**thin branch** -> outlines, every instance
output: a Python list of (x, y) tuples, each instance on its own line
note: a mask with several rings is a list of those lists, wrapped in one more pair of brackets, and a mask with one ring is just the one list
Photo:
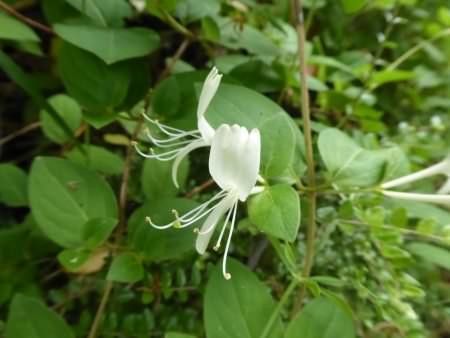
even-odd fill
[(158, 82), (159, 82), (166, 78), (171, 73), (173, 68), (178, 60), (179, 60), (186, 50), (190, 43), (190, 38), (186, 38), (179, 47), (174, 55), (170, 60), (167, 66), (163, 72), (159, 75)]
[(20, 129), (8, 135), (1, 139), (0, 140), (0, 146), (1, 146), (11, 141), (17, 137), (18, 137), (34, 130), (39, 128), (41, 126), (41, 122), (37, 121), (27, 125)]
[(20, 20), (25, 23), (31, 26), (47, 33), (50, 34), (54, 35), (55, 33), (51, 28), (32, 19), (25, 16), (13, 8), (2, 1), (0, 0), (0, 8), (4, 10), (4, 11)]
[[(306, 151), (307, 173), (308, 181), (306, 186), (310, 189), (308, 193), (308, 214), (307, 235), (306, 252), (303, 269), (303, 278), (308, 280), (313, 263), (316, 232), (316, 194), (315, 189), (316, 185), (315, 168), (312, 139), (312, 134), (310, 112), (310, 102), (307, 84), (307, 71), (305, 49), (305, 29), (302, 0), (292, 0), (292, 7), (294, 11), (294, 17), (297, 34), (298, 46), (299, 72), (301, 83), (301, 105), (303, 124), (303, 129)], [(302, 305), (306, 290), (305, 284), (302, 284), (299, 292), (294, 302), (292, 313), (293, 316), (299, 311)]]
[(213, 179), (210, 179), (204, 182), (200, 185), (194, 188), (190, 191), (185, 194), (186, 199), (187, 198), (190, 198), (206, 189), (215, 183)]

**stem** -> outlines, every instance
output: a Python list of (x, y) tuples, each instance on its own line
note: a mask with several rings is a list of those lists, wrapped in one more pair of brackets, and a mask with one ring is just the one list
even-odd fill
[(292, 292), (294, 291), (299, 282), (298, 280), (294, 279), (293, 279), (284, 293), (273, 312), (272, 313), (261, 335), (261, 338), (266, 338), (268, 337), (275, 322), (280, 313)]
[(25, 16), (20, 13), (12, 7), (0, 0), (0, 8), (2, 9), (9, 14), (15, 17), (21, 21), (33, 27), (45, 32), (53, 35), (55, 34), (53, 30), (49, 27)]
[(401, 64), (412, 56), (419, 51), (429, 43), (434, 42), (442, 38), (450, 35), (450, 29), (445, 29), (432, 38), (419, 42), (419, 43), (407, 51), (398, 58), (387, 67), (387, 70), (391, 70), (395, 69)]
[(0, 146), (4, 145), (6, 143), (11, 141), (17, 137), (18, 137), (34, 130), (39, 128), (41, 125), (40, 121), (38, 121), (30, 124), (8, 135), (1, 139), (0, 140)]
[(106, 284), (102, 297), (101, 301), (97, 310), (95, 318), (88, 335), (88, 338), (95, 338), (97, 335), (98, 328), (100, 324), (100, 322), (103, 316), (104, 311), (108, 302), (113, 286), (113, 282), (111, 281), (107, 281)]
[[(308, 180), (307, 188), (309, 188), (308, 195), (308, 215), (307, 234), (306, 253), (303, 271), (303, 278), (308, 280), (313, 263), (316, 232), (316, 193), (315, 188), (316, 184), (315, 171), (315, 167), (313, 151), (309, 94), (307, 84), (307, 72), (305, 50), (305, 28), (304, 24), (302, 0), (292, 0), (294, 12), (294, 17), (297, 34), (298, 42), (299, 71), (301, 83), (301, 106), (303, 122), (303, 130), (305, 142)], [(307, 289), (303, 283), (297, 298), (295, 299), (292, 314), (295, 315), (300, 309)]]

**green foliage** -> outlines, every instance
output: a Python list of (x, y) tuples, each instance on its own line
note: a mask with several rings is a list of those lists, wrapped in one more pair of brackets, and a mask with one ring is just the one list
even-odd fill
[[(220, 263), (212, 272), (206, 288), (204, 304), (205, 311), (204, 317), (207, 337), (217, 338), (226, 337), (241, 337), (252, 338), (260, 337), (264, 330), (264, 325), (269, 319), (271, 314), (275, 307), (275, 303), (271, 297), (268, 289), (256, 276), (249, 271), (240, 263), (230, 260), (228, 267), (232, 277), (230, 281), (225, 280), (223, 277)], [(267, 337), (280, 337), (282, 330), (281, 320), (277, 319), (275, 324)], [(225, 325), (225, 323), (232, 323), (232, 325)]]
[(70, 328), (61, 317), (37, 300), (20, 294), (17, 294), (14, 298), (11, 304), (7, 323), (5, 336), (8, 338), (24, 338), (28, 337), (45, 338), (74, 338), (75, 336)]
[(82, 241), (83, 226), (89, 219), (101, 217), (117, 217), (117, 209), (115, 197), (109, 185), (93, 172), (86, 168), (62, 159), (47, 157), (39, 157), (33, 163), (30, 174), (29, 189), (30, 206), (35, 220), (43, 232), (51, 239), (62, 246), (69, 247), (80, 245)]
[(254, 197), (249, 204), (249, 213), (250, 221), (254, 223), (261, 231), (273, 236), (289, 241), (294, 241), (297, 235), (300, 222), (300, 216), (301, 212), (300, 205), (300, 200), (296, 191), (288, 185), (280, 185), (270, 187)]
[[(441, 204), (430, 204), (411, 194), (408, 201), (383, 196), (384, 183), (429, 167), (447, 158), (450, 147), (450, 58), (450, 8), (445, 2), (432, 0), (304, 0), (305, 47), (299, 48), (291, 0), (52, 0), (32, 1), (6, 0), (0, 6), (0, 125), (0, 337), (11, 338), (207, 337), (416, 338), (449, 336), (450, 211), (445, 190), (447, 171), (388, 189), (394, 191), (426, 195), (427, 200), (440, 199)], [(202, 124), (197, 115), (205, 94), (213, 95), (204, 117), (214, 130), (225, 124), (259, 129), (261, 140), (259, 175), (250, 195), (230, 210), (233, 184), (215, 184), (210, 171), (211, 140), (197, 131)], [(184, 146), (203, 139), (205, 145), (189, 153), (178, 167), (178, 187), (171, 181), (174, 158)], [(214, 65), (222, 75), (216, 94), (205, 80)], [(301, 90), (308, 89), (312, 134), (303, 135), (307, 123), (302, 116), (307, 104)], [(196, 238), (211, 234), (211, 241), (203, 254), (196, 253)], [(247, 173), (243, 165), (226, 179), (238, 178), (239, 188)], [(306, 63), (306, 89), (298, 72), (302, 53)], [(315, 187), (308, 172), (310, 142), (315, 173)], [(317, 227), (313, 242), (309, 223), (314, 212)], [(255, 161), (255, 153), (244, 153), (241, 160)], [(314, 252), (310, 274), (306, 273), (312, 248)], [(221, 146), (239, 146), (240, 138)], [(151, 158), (140, 157), (134, 146)], [(232, 169), (236, 162), (222, 164)]]

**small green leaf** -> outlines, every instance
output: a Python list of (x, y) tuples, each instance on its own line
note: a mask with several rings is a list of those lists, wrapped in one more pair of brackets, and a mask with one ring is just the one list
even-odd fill
[(129, 68), (128, 63), (122, 62), (109, 66), (95, 56), (85, 51), (67, 43), (63, 43), (60, 48), (58, 58), (58, 66), (61, 77), (66, 88), (70, 95), (74, 98), (82, 105), (90, 109), (98, 115), (105, 116), (114, 116), (115, 111), (114, 108), (118, 106), (123, 102), (127, 95), (130, 79)]
[(366, 3), (366, 0), (341, 0), (343, 6), (345, 11), (348, 13), (354, 13), (358, 11), (363, 8)]
[[(204, 299), (204, 316), (206, 336), (210, 338), (260, 338), (267, 322), (271, 316), (275, 308), (275, 303), (270, 294), (270, 291), (265, 284), (258, 280), (255, 274), (242, 264), (232, 259), (228, 259), (227, 268), (231, 276), (231, 280), (226, 280), (222, 273), (222, 263), (218, 264), (212, 271), (206, 287), (206, 291)], [(280, 337), (282, 334), (282, 324), (280, 318), (276, 318), (275, 322), (267, 337), (270, 338)]]
[(414, 254), (420, 257), (426, 261), (448, 270), (450, 270), (450, 251), (430, 244), (415, 242), (417, 243), (412, 243), (408, 245), (408, 249)]
[(41, 108), (45, 109), (61, 127), (64, 131), (68, 137), (72, 138), (77, 146), (79, 146), (78, 141), (72, 137), (72, 132), (69, 126), (65, 122), (52, 107), (47, 102), (41, 93), (39, 88), (36, 84), (33, 79), (28, 76), (7, 54), (0, 50), (0, 66), (10, 78), (20, 86), (37, 104)]
[(186, 254), (194, 250), (195, 235), (193, 231), (194, 228), (200, 228), (201, 224), (197, 222), (186, 228), (180, 229), (171, 228), (166, 230), (159, 230), (152, 227), (145, 221), (145, 217), (149, 216), (155, 224), (166, 224), (175, 220), (172, 210), (176, 209), (180, 216), (199, 205), (191, 200), (176, 198), (162, 198), (154, 200), (149, 203), (145, 204), (134, 212), (129, 219), (129, 223), (130, 231), (128, 241), (131, 248), (143, 254), (146, 259), (157, 262), (172, 259), (181, 258)]
[(75, 338), (75, 335), (72, 330), (62, 318), (53, 311), (49, 309), (43, 304), (37, 300), (17, 293), (11, 304), (6, 325), (5, 338)]
[[(80, 126), (82, 118), (81, 109), (77, 102), (67, 95), (59, 94), (60, 95), (55, 95), (48, 99), (48, 102), (65, 122), (72, 132), (72, 135), (79, 126)], [(46, 110), (41, 110), (40, 117), (44, 134), (51, 140), (57, 143), (62, 144), (70, 140), (68, 136), (62, 128)]]
[(159, 47), (159, 35), (150, 29), (140, 27), (134, 28), (106, 28), (91, 26), (57, 24), (53, 27), (60, 38), (82, 49), (89, 51), (97, 56), (108, 64), (112, 64), (122, 60), (144, 56), (150, 53)]
[(394, 82), (409, 80), (415, 77), (415, 73), (411, 71), (395, 70), (383, 70), (385, 71), (376, 72), (372, 77), (370, 81), (370, 85), (373, 89), (378, 87), (384, 84)]
[(132, 10), (130, 5), (127, 1), (121, 0), (110, 1), (98, 0), (64, 0), (68, 3), (93, 20), (97, 24), (104, 27), (108, 26), (119, 27), (123, 25), (123, 19), (132, 15)]
[(219, 28), (216, 23), (211, 17), (207, 16), (202, 19), (201, 24), (203, 35), (205, 38), (211, 41), (218, 41), (220, 38), (220, 32)]
[(287, 329), (285, 336), (285, 338), (298, 338), (301, 331), (301, 338), (355, 338), (355, 330), (352, 318), (334, 301), (324, 297), (320, 297), (308, 303), (304, 309), (292, 320)]
[(50, 239), (62, 246), (69, 247), (74, 247), (83, 245), (82, 234), (84, 224), (90, 219), (98, 217), (112, 218), (117, 217), (117, 205), (113, 191), (106, 181), (93, 172), (81, 166), (62, 159), (47, 157), (39, 157), (32, 163), (29, 182), (29, 196), (33, 217), (40, 228)]
[(144, 270), (142, 264), (135, 255), (124, 253), (114, 258), (110, 268), (107, 275), (107, 279), (113, 281), (127, 283), (134, 283), (140, 280), (144, 277)]
[(59, 262), (63, 266), (69, 271), (76, 271), (89, 259), (90, 255), (89, 251), (82, 248), (77, 248), (73, 249), (67, 249), (60, 252), (57, 257)]
[(19, 41), (24, 41), (39, 42), (40, 40), (37, 34), (31, 29), (26, 25), (18, 20), (10, 16), (0, 13), (0, 39), (12, 40)]
[(198, 20), (207, 16), (215, 16), (220, 10), (221, 0), (210, 0), (202, 2), (195, 0), (178, 0), (175, 11), (176, 16), (180, 18), (184, 22), (189, 23)]
[(27, 187), (27, 176), (25, 172), (21, 169), (11, 164), (0, 164), (0, 202), (12, 207), (16, 207), (25, 206), (28, 204)]
[(295, 240), (300, 224), (301, 209), (300, 208), (300, 200), (296, 191), (288, 185), (281, 184), (266, 188), (262, 193), (255, 196), (250, 200), (249, 207), (249, 213), (250, 221), (254, 223), (260, 230), (268, 234), (291, 242)]
[[(179, 191), (175, 186), (172, 180), (172, 171), (173, 161), (160, 161), (156, 159), (146, 159), (144, 164), (141, 178), (142, 188), (147, 198), (153, 201), (166, 197), (173, 197), (177, 195)], [(178, 169), (178, 183), (181, 189), (184, 187), (187, 179), (189, 168), (189, 161), (187, 156), (181, 163)]]
[(83, 145), (84, 153), (78, 149), (74, 149), (64, 154), (68, 159), (73, 162), (95, 170), (101, 173), (109, 175), (117, 175), (123, 172), (124, 160), (118, 155), (114, 153), (103, 147), (92, 145)]
[(83, 227), (82, 238), (85, 243), (85, 247), (89, 249), (93, 249), (103, 244), (108, 238), (116, 226), (118, 222), (118, 220), (114, 218), (93, 218), (86, 222)]

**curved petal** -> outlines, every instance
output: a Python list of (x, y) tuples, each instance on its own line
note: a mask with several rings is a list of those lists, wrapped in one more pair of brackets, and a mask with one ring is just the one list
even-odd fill
[(208, 145), (210, 145), (214, 136), (215, 132), (212, 126), (211, 126), (203, 116), (198, 119), (198, 129), (203, 139), (206, 143)]
[(199, 97), (199, 101), (197, 109), (198, 129), (201, 133), (204, 139), (209, 143), (211, 142), (214, 132), (214, 130), (209, 124), (204, 117), (204, 115), (211, 101), (216, 93), (221, 81), (222, 75), (218, 73), (216, 66), (210, 72), (205, 80)]
[[(196, 249), (199, 254), (204, 254), (207, 248), (215, 228), (220, 219), (234, 204), (236, 199), (232, 194), (229, 194), (219, 202), (217, 206), (211, 213), (205, 221), (197, 237), (196, 242)], [(213, 227), (210, 231), (208, 230)]]
[(255, 186), (258, 178), (259, 169), (260, 165), (261, 149), (261, 142), (260, 133), (258, 129), (253, 129), (248, 136), (247, 140), (243, 146), (242, 152), (242, 156), (239, 162), (240, 167), (236, 174), (238, 174), (238, 185), (239, 199), (244, 202)]
[(181, 162), (187, 154), (196, 149), (208, 145), (201, 139), (192, 142), (186, 146), (179, 152), (174, 161), (172, 168), (172, 178), (173, 182), (177, 189), (179, 186), (177, 179), (177, 174), (178, 168)]
[(221, 188), (228, 191), (233, 190), (238, 191), (240, 200), (244, 202), (257, 182), (260, 162), (261, 148), (260, 134), (258, 129), (253, 129), (249, 134), (246, 128), (235, 125), (231, 126), (224, 124), (218, 128), (212, 141), (209, 162), (209, 169), (212, 177)]

